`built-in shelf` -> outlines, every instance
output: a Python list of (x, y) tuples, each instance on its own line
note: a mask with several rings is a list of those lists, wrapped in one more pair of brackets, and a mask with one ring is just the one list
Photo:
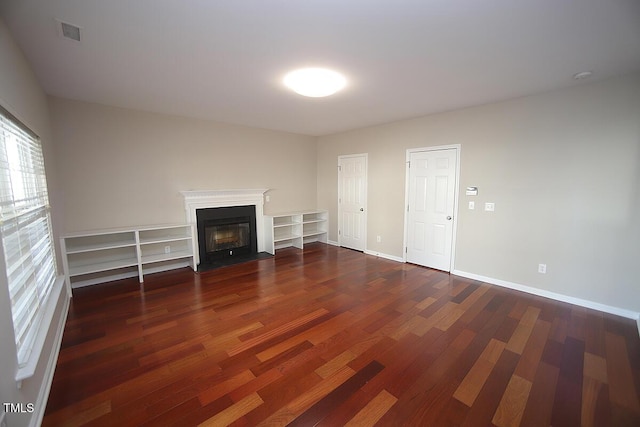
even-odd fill
[(328, 215), (327, 211), (306, 211), (273, 215), (265, 215), (265, 251), (274, 255), (276, 250), (285, 247), (296, 247), (302, 249), (305, 243), (314, 241), (327, 242), (328, 224)]
[(120, 260), (100, 262), (96, 262), (91, 264), (74, 266), (69, 268), (69, 276), (74, 277), (79, 276), (106, 271), (115, 270), (133, 266), (137, 266), (138, 262), (137, 258), (126, 260)]
[(144, 282), (144, 274), (188, 266), (196, 270), (194, 226), (186, 224), (170, 225), (148, 226), (108, 230), (100, 230), (69, 234), (61, 238), (61, 245), (66, 282), (69, 289), (130, 277), (138, 276), (140, 283)]
[(143, 256), (142, 259), (142, 264), (146, 264), (162, 262), (168, 261), (176, 259), (181, 259), (190, 257), (193, 255), (191, 251), (178, 251), (165, 254), (159, 254)]

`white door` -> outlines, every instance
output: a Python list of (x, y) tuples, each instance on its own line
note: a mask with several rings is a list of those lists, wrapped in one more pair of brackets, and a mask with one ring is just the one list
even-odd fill
[(412, 263), (450, 272), (451, 262), (456, 183), (457, 150), (453, 148), (440, 150), (411, 152), (409, 160), (409, 180), (407, 226), (407, 238), (406, 261)]
[(367, 154), (350, 156), (340, 156), (338, 160), (339, 180), (339, 245), (348, 248), (360, 251), (364, 251), (366, 247), (366, 224), (367, 176)]

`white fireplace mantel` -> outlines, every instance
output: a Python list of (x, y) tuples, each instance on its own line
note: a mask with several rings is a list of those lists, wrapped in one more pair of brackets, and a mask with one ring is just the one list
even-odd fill
[(254, 205), (256, 213), (256, 227), (258, 252), (264, 252), (264, 193), (269, 189), (241, 189), (239, 190), (207, 190), (185, 191), (180, 192), (184, 198), (187, 223), (192, 224), (197, 228), (197, 221), (196, 210), (201, 209), (221, 207), (241, 206)]

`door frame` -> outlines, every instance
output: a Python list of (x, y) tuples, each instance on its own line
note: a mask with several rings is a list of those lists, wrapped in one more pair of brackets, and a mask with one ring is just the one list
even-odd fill
[(359, 153), (361, 154), (339, 155), (338, 158), (338, 165), (337, 169), (338, 175), (338, 246), (342, 247), (341, 241), (342, 239), (342, 205), (341, 200), (342, 196), (341, 167), (341, 160), (344, 159), (359, 157), (364, 157), (365, 173), (364, 186), (363, 190), (365, 194), (364, 212), (363, 221), (363, 238), (364, 244), (363, 253), (366, 252), (368, 244), (367, 237), (368, 199), (368, 153)]
[(456, 149), (456, 167), (454, 191), (454, 207), (453, 224), (451, 248), (451, 255), (449, 272), (453, 271), (455, 265), (456, 243), (457, 230), (459, 207), (460, 169), (461, 149), (461, 144), (452, 144), (448, 145), (444, 145), (407, 149), (405, 163), (405, 193), (404, 216), (404, 231), (403, 248), (404, 250), (402, 254), (403, 262), (407, 262), (408, 226), (409, 200), (410, 171), (409, 164), (412, 153), (431, 151), (436, 151), (452, 149)]

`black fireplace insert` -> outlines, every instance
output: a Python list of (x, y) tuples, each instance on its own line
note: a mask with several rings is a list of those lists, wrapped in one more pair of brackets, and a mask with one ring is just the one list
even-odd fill
[(196, 210), (200, 263), (198, 270), (211, 268), (228, 264), (232, 264), (240, 260), (257, 255), (257, 239), (255, 206), (238, 206), (200, 209)]

